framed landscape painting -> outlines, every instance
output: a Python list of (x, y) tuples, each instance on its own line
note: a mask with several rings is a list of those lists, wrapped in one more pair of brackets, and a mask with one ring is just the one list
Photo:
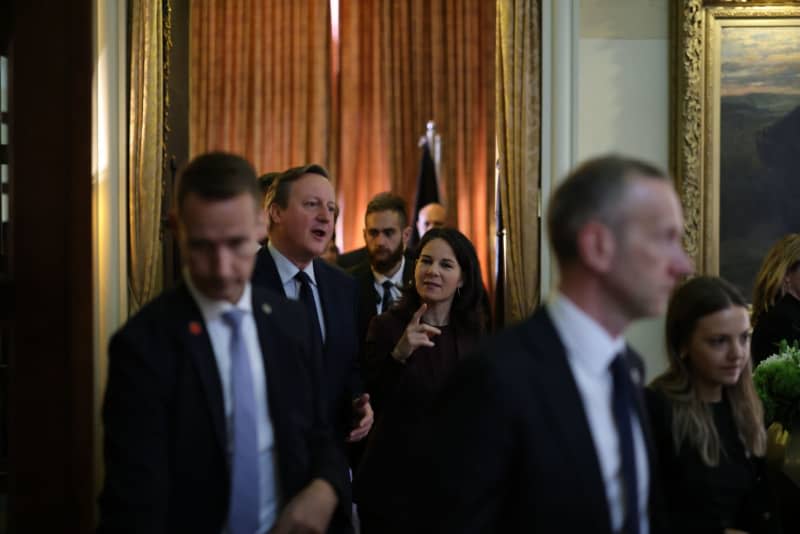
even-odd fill
[(769, 247), (786, 233), (800, 232), (800, 5), (759, 2), (686, 0), (675, 3), (677, 11), (673, 35), (677, 41), (674, 66), (675, 90), (674, 172), (686, 219), (686, 245), (699, 273), (720, 275), (732, 282), (749, 298), (761, 262)]

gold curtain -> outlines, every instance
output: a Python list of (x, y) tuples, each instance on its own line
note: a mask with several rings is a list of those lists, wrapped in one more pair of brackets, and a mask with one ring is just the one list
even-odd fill
[(420, 153), (417, 143), (428, 120), (433, 119), (442, 138), (440, 188), (448, 208), (448, 221), (469, 236), (475, 244), (487, 281), (490, 263), (489, 221), (493, 206), (491, 182), (494, 172), (494, 83), (495, 5), (484, 0), (341, 0), (341, 66), (339, 108), (341, 131), (338, 150), (345, 249), (362, 246), (363, 214), (370, 196), (388, 188), (412, 202), (415, 192)]
[(497, 0), (497, 37), (496, 58), (497, 139), (500, 167), (500, 189), (504, 226), (507, 232), (506, 247), (506, 302), (505, 315), (508, 322), (516, 322), (529, 315), (538, 303), (539, 295), (539, 223), (536, 214), (539, 194), (540, 134), (540, 37), (539, 6), (537, 0)]
[(193, 0), (190, 9), (190, 156), (213, 150), (224, 150), (241, 154), (251, 162), (258, 173), (283, 170), (291, 166), (314, 162), (330, 167), (330, 87), (330, 6), (328, 0)]
[(136, 311), (161, 290), (161, 250), (160, 227), (162, 189), (163, 95), (163, 25), (161, 0), (133, 0), (131, 7), (131, 45), (128, 186), (129, 220), (129, 307), (131, 312)]

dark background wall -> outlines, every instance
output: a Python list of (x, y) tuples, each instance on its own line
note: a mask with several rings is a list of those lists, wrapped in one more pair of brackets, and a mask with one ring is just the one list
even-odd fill
[(4, 0), (3, 12), (8, 11), (10, 108), (9, 151), (11, 214), (10, 281), (14, 296), (11, 307), (12, 343), (8, 374), (9, 486), (8, 532), (90, 532), (93, 528), (93, 347), (91, 122), (93, 9), (91, 0), (56, 2), (41, 0)]

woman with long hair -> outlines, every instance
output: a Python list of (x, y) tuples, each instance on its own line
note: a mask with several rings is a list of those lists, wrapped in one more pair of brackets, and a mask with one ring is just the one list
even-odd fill
[(779, 532), (764, 474), (766, 435), (763, 425), (763, 408), (753, 385), (749, 351), (750, 325), (748, 312), (744, 300), (736, 288), (721, 278), (704, 276), (691, 279), (676, 290), (669, 303), (666, 320), (666, 342), (669, 361), (669, 369), (653, 381), (646, 392), (655, 441), (658, 448), (664, 495), (673, 532), (688, 533), (746, 532), (752, 534)]
[(435, 398), (459, 361), (475, 347), (487, 324), (481, 301), (483, 292), (477, 255), (471, 242), (460, 231), (450, 228), (436, 228), (426, 232), (419, 244), (413, 280), (396, 306), (372, 320), (366, 338), (364, 376), (376, 417), (363, 458), (354, 481), (354, 491), (363, 534), (383, 534), (415, 532), (413, 498), (418, 489), (411, 474), (418, 463), (413, 458), (424, 451), (422, 425)]
[(800, 234), (788, 234), (779, 240), (768, 252), (757, 275), (753, 292), (752, 321), (754, 327), (751, 347), (754, 367), (764, 359), (777, 352), (777, 347), (780, 341), (785, 339), (789, 342), (800, 340)]

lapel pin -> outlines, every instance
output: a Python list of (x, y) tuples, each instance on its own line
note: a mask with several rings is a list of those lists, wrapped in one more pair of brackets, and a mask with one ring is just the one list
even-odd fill
[(263, 303), (261, 307), (262, 311), (267, 315), (270, 315), (272, 312), (272, 306), (267, 303)]
[(633, 367), (630, 371), (631, 378), (632, 382), (638, 386), (641, 382), (641, 375), (638, 369), (634, 368)]
[(202, 332), (202, 327), (200, 323), (196, 321), (191, 321), (189, 324), (189, 332), (194, 335), (200, 335)]

